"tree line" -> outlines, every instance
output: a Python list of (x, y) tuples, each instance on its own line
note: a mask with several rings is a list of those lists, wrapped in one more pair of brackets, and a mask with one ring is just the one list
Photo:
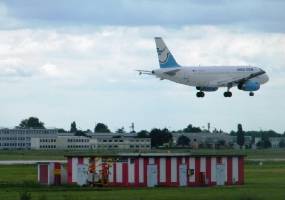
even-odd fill
[[(161, 129), (155, 128), (149, 131), (143, 130), (136, 132), (132, 129), (131, 133), (136, 134), (136, 137), (141, 138), (151, 138), (151, 143), (152, 147), (171, 146), (173, 140), (172, 133), (190, 133), (209, 132), (209, 130), (201, 129), (200, 127), (196, 127), (190, 124), (185, 128), (175, 131), (171, 131), (166, 128)], [(261, 131), (244, 131), (241, 124), (238, 124), (237, 131), (231, 131), (230, 135), (237, 137), (237, 143), (240, 147), (244, 146), (245, 140), (245, 136), (252, 136), (253, 140), (257, 137), (262, 138), (256, 145), (261, 148), (266, 148), (271, 147), (270, 140), (269, 142), (269, 137), (280, 137), (285, 136), (285, 131), (283, 135), (276, 132), (272, 130), (265, 131), (259, 130)], [(45, 129), (44, 122), (40, 121), (37, 117), (29, 117), (29, 118), (22, 120), (16, 128), (30, 128)], [(71, 133), (77, 136), (86, 136), (93, 131), (89, 129), (85, 130), (78, 129), (75, 121), (73, 121), (70, 126), (69, 131), (59, 127), (58, 132), (61, 133)], [(95, 125), (93, 132), (96, 133), (111, 133), (111, 131), (107, 125), (100, 122)], [(188, 137), (181, 135), (176, 142), (177, 145), (182, 146), (189, 146), (190, 141)], [(124, 127), (116, 129), (115, 133), (122, 133), (120, 134), (126, 133)], [(215, 129), (213, 132), (222, 132), (224, 131)]]

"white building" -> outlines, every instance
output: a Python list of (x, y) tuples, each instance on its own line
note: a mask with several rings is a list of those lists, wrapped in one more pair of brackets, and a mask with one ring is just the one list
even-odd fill
[(56, 137), (58, 133), (57, 129), (13, 129), (3, 128), (1, 129), (0, 130), (0, 149), (5, 149), (9, 150), (16, 149), (31, 149), (31, 138), (35, 137), (42, 138), (51, 138)]
[(90, 149), (90, 138), (89, 138), (82, 136), (71, 136), (73, 135), (67, 136), (68, 135), (63, 136), (59, 135), (60, 136), (45, 138), (41, 138), (35, 137), (31, 139), (31, 149), (40, 150), (50, 150), (54, 149), (63, 150), (86, 150)]
[[(222, 142), (224, 142), (225, 145), (230, 146), (235, 144), (237, 140), (237, 136), (233, 136), (227, 133), (214, 133), (204, 132), (192, 133), (182, 132), (180, 133), (172, 133), (173, 137), (173, 142), (176, 146), (179, 137), (183, 135), (184, 136), (188, 137), (190, 141), (190, 146), (198, 146), (203, 145), (206, 147), (210, 148), (214, 148), (218, 144)], [(251, 144), (252, 137), (250, 136), (245, 136), (245, 144), (246, 146), (250, 146)]]
[(40, 150), (50, 150), (54, 149), (67, 150), (78, 150), (103, 149), (122, 150), (126, 149), (135, 150), (147, 150), (151, 149), (151, 142), (150, 138), (144, 138), (126, 137), (115, 135), (109, 132), (108, 136), (101, 136), (97, 138), (95, 137), (75, 136), (69, 134), (54, 136), (56, 137), (39, 138), (35, 137), (31, 139), (31, 149)]
[(269, 140), (271, 144), (271, 147), (274, 148), (280, 148), (280, 144), (282, 141), (285, 142), (285, 137), (270, 137)]

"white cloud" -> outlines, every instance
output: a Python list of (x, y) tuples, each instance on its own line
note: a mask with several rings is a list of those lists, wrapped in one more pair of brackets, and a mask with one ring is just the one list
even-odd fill
[[(197, 123), (202, 124), (214, 119), (217, 127), (229, 129), (238, 121), (253, 123), (252, 127), (260, 126), (254, 119), (254, 113), (250, 113), (244, 118), (243, 112), (264, 104), (268, 106), (266, 102), (278, 95), (281, 100), (285, 95), (280, 88), (284, 87), (283, 75), (285, 71), (285, 34), (248, 32), (220, 27), (206, 26), (193, 26), (176, 29), (170, 29), (157, 26), (153, 27), (112, 27), (83, 28), (79, 31), (78, 27), (63, 29), (32, 29), (0, 30), (0, 80), (0, 89), (5, 90), (7, 99), (2, 101), (0, 118), (7, 119), (4, 123), (19, 117), (18, 112), (40, 116), (53, 126), (61, 126), (68, 121), (80, 119), (83, 127), (90, 128), (85, 125), (94, 119), (118, 124), (130, 122), (130, 116), (142, 127), (151, 127), (168, 123), (172, 123), (173, 128), (187, 122), (190, 114)], [(229, 102), (222, 97), (221, 91), (214, 94), (207, 94), (205, 100), (195, 99), (194, 89), (165, 81), (160, 81), (152, 77), (142, 77), (136, 76), (135, 69), (151, 69), (159, 67), (153, 39), (154, 36), (162, 36), (180, 64), (191, 65), (217, 65), (226, 64), (237, 65), (244, 64), (257, 65), (263, 67), (270, 73), (271, 79), (267, 86), (261, 89), (260, 96), (248, 103), (244, 99), (248, 95), (238, 91), (234, 91), (234, 97)], [(275, 98), (272, 110), (276, 113), (280, 113), (280, 101)], [(260, 119), (259, 123), (273, 128), (265, 117)], [(237, 115), (231, 116), (225, 106), (232, 107)], [(17, 82), (9, 83), (11, 76), (18, 77)], [(145, 114), (150, 117), (137, 116), (145, 108)], [(275, 124), (281, 131), (282, 123), (277, 120)], [(220, 110), (222, 114), (216, 119), (217, 110)], [(69, 115), (63, 114), (72, 107)], [(231, 124), (225, 124), (222, 120), (231, 121)], [(19, 93), (21, 94), (21, 101), (17, 101)], [(269, 112), (268, 118), (275, 118)], [(165, 120), (161, 119), (161, 115), (165, 116)], [(34, 95), (38, 98), (30, 98)], [(10, 113), (8, 119), (6, 113)], [(58, 118), (54, 118), (55, 114)]]

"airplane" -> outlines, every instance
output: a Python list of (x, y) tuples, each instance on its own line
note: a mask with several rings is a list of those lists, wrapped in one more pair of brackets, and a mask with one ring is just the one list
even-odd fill
[(249, 92), (249, 96), (254, 96), (254, 92), (260, 89), (261, 84), (265, 84), (270, 79), (264, 70), (258, 67), (250, 66), (206, 66), (200, 67), (190, 66), (188, 67), (179, 65), (176, 61), (174, 57), (165, 44), (161, 37), (155, 37), (155, 40), (158, 57), (160, 68), (151, 71), (145, 70), (137, 70), (140, 75), (145, 74), (150, 75), (154, 75), (162, 80), (166, 79), (177, 83), (195, 87), (198, 91), (195, 95), (200, 98), (205, 96), (205, 92), (213, 92), (218, 90), (218, 88), (223, 87), (228, 88), (224, 93), (224, 97), (232, 97), (232, 92), (229, 90), (233, 87), (237, 86), (238, 89)]

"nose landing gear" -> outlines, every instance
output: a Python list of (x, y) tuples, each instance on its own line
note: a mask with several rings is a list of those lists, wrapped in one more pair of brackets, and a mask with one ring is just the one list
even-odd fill
[(254, 96), (254, 92), (251, 91), (249, 94), (249, 96)]

